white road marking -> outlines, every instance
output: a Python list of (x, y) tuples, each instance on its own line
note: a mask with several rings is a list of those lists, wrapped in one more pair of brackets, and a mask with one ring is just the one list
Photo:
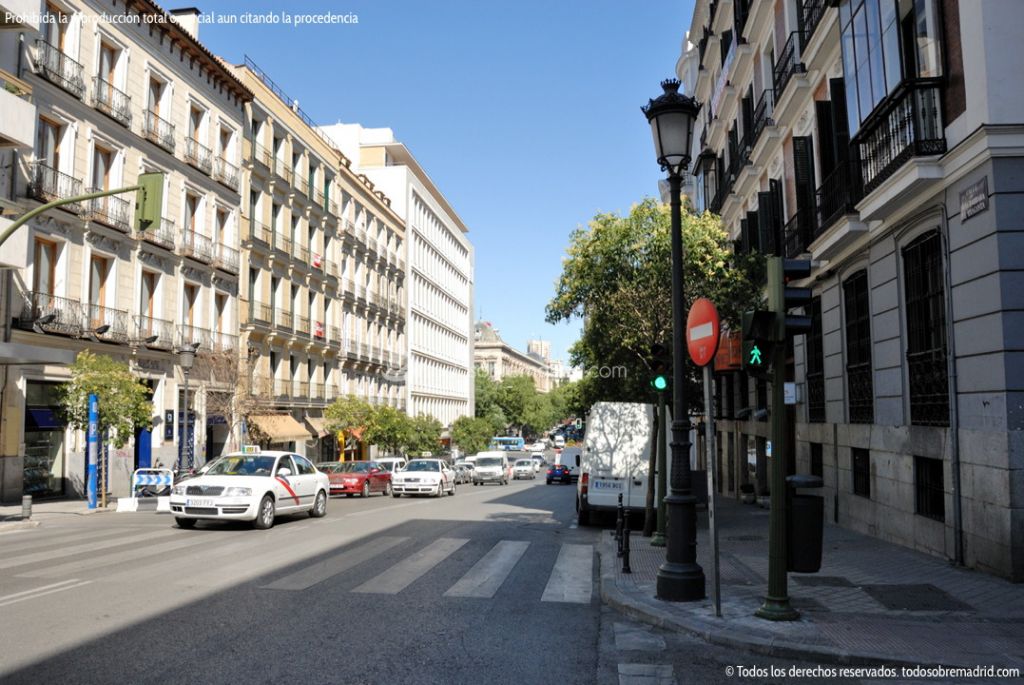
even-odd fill
[(391, 568), (354, 589), (352, 592), (376, 594), (397, 594), (414, 582), (468, 542), (468, 539), (440, 538), (429, 545)]
[(501, 540), (456, 583), (443, 594), (450, 597), (462, 597), (491, 598), (502, 585), (529, 546), (530, 542)]
[(140, 542), (148, 542), (160, 537), (164, 537), (168, 535), (180, 534), (179, 531), (170, 530), (162, 533), (151, 531), (132, 536), (114, 538), (110, 540), (94, 541), (50, 551), (33, 553), (6, 559), (0, 560), (0, 569), (15, 567), (79, 554), (95, 552), (104, 549)]
[(23, 553), (30, 550), (43, 548), (61, 544), (72, 541), (81, 542), (87, 539), (95, 539), (125, 534), (126, 528), (107, 528), (96, 530), (87, 530), (70, 533), (61, 532), (57, 534), (40, 535), (12, 544), (3, 544), (1, 548), (6, 556), (13, 552)]
[(93, 581), (79, 581), (79, 579), (72, 579), (30, 590), (12, 594), (4, 597), (0, 597), (0, 607), (6, 606), (23, 601), (34, 599), (47, 595), (83, 586), (91, 583)]
[(591, 601), (593, 565), (593, 545), (563, 544), (540, 601), (551, 602), (578, 603), (586, 604)]
[(20, 577), (29, 577), (52, 578), (72, 573), (78, 573), (85, 570), (134, 561), (163, 554), (204, 543), (214, 543), (213, 537), (190, 537), (156, 545), (141, 545), (134, 549), (112, 554), (106, 554), (90, 558), (71, 561), (54, 566), (48, 566), (43, 569), (16, 574)]
[(314, 564), (262, 587), (266, 589), (293, 591), (304, 590), (367, 561), (404, 542), (408, 542), (408, 537), (378, 537), (367, 543)]

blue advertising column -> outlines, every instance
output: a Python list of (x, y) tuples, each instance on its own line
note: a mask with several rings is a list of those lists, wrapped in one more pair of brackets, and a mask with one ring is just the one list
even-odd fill
[(98, 399), (94, 394), (90, 394), (88, 400), (87, 460), (87, 487), (88, 509), (97, 509), (97, 472), (98, 450)]

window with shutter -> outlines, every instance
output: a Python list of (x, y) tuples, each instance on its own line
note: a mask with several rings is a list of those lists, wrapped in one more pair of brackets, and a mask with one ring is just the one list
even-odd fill
[(793, 148), (797, 214), (796, 229), (799, 235), (800, 249), (795, 253), (788, 256), (794, 256), (804, 251), (814, 238), (816, 233), (815, 216), (815, 192), (816, 194), (813, 152), (813, 139), (809, 136), (793, 137)]

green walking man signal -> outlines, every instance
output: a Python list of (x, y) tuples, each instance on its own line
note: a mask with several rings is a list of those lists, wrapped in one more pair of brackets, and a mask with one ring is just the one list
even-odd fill
[(756, 344), (751, 348), (750, 353), (749, 364), (754, 365), (761, 365), (762, 363), (761, 352), (758, 346)]

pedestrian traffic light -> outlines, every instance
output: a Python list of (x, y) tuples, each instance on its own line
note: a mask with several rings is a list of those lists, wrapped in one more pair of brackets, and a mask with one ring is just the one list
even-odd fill
[(768, 262), (769, 308), (778, 315), (774, 340), (783, 342), (792, 336), (807, 334), (811, 329), (811, 316), (790, 314), (787, 311), (796, 307), (807, 307), (811, 302), (813, 292), (810, 288), (789, 286), (789, 282), (809, 277), (812, 263), (808, 260), (795, 260), (770, 257)]
[(161, 220), (164, 179), (164, 173), (144, 173), (139, 176), (138, 183), (139, 187), (136, 191), (135, 214), (135, 227), (139, 232), (158, 226)]
[(745, 312), (742, 316), (742, 368), (751, 374), (758, 375), (766, 373), (770, 365), (770, 358), (774, 343), (774, 333), (776, 317), (773, 311), (756, 310)]
[(671, 356), (665, 346), (659, 344), (655, 344), (651, 346), (648, 364), (651, 371), (651, 386), (658, 392), (663, 392), (669, 388), (669, 376), (671, 372)]

